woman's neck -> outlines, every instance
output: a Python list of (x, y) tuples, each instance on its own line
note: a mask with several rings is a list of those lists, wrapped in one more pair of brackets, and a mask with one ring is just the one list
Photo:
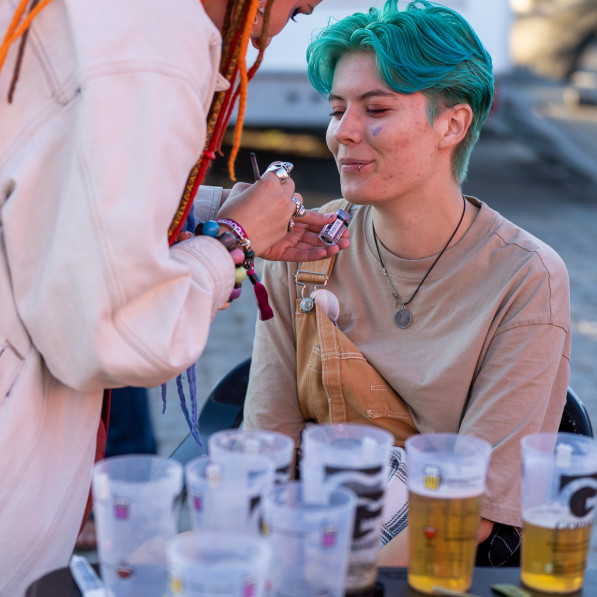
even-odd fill
[(432, 197), (427, 200), (423, 197), (418, 200), (409, 199), (408, 204), (403, 205), (394, 202), (390, 205), (372, 205), (372, 216), (377, 236), (386, 249), (395, 255), (404, 259), (421, 259), (437, 254), (445, 247), (448, 240), (458, 225), (458, 230), (448, 245), (453, 246), (465, 233), (472, 223), (479, 209), (465, 200), (458, 187), (458, 190), (442, 197)]

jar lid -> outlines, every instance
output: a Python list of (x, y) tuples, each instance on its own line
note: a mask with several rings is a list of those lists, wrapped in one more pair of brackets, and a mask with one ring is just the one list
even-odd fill
[(336, 213), (338, 217), (343, 219), (347, 225), (348, 225), (352, 218), (352, 216), (347, 212), (341, 209), (336, 209)]

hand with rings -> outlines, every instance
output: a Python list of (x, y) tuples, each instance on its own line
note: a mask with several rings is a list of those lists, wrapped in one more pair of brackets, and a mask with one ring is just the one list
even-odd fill
[(281, 183), (289, 179), (291, 172), (294, 166), (291, 162), (275, 161), (269, 165), (265, 172), (271, 172), (277, 176)]

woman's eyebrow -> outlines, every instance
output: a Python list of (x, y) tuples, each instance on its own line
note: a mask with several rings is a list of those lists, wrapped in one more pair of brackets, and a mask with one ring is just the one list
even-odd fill
[[(362, 101), (371, 97), (392, 97), (396, 95), (395, 92), (384, 89), (376, 89), (365, 92), (357, 97), (357, 101)], [(336, 94), (330, 93), (328, 97), (328, 101), (336, 100), (343, 101), (342, 97)]]

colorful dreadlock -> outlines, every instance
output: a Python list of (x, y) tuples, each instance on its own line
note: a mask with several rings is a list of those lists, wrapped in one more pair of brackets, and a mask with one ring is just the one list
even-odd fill
[(48, 5), (51, 0), (42, 0), (38, 2), (34, 2), (27, 16), (23, 19), (29, 0), (20, 0), (12, 20), (0, 46), (0, 71), (2, 70), (9, 48), (16, 40), (28, 30), (34, 18)]
[[(234, 169), (234, 161), (239, 149), (245, 110), (248, 82), (253, 77), (262, 61), (264, 48), (268, 33), (271, 10), (274, 0), (268, 0), (264, 13), (262, 30), (259, 41), (260, 49), (256, 61), (248, 72), (246, 68), (246, 53), (260, 0), (228, 0), (222, 33), (223, 41), (220, 73), (229, 81), (230, 85), (227, 91), (216, 94), (212, 102), (207, 121), (207, 139), (202, 154), (190, 173), (178, 210), (169, 229), (169, 241), (172, 245), (185, 224), (192, 215), (193, 199), (210, 163), (216, 156), (216, 152), (221, 153), (221, 146), (224, 133), (232, 114), (237, 99), (240, 95), (239, 107), (235, 129), (234, 143), (229, 160), (229, 171), (231, 179), (235, 180)], [(181, 407), (192, 435), (201, 449), (205, 454), (205, 449), (199, 431), (195, 363), (186, 370), (191, 406), (191, 414), (187, 406), (182, 374), (176, 378), (177, 391)], [(166, 407), (166, 384), (162, 384), (163, 413)], [(235, 81), (240, 72), (240, 81), (234, 90)]]
[[(246, 66), (246, 53), (260, 0), (228, 0), (222, 33), (223, 40), (220, 73), (230, 83), (229, 90), (215, 94), (207, 119), (207, 139), (202, 154), (189, 175), (179, 206), (169, 230), (169, 241), (172, 245), (178, 236), (191, 209), (194, 197), (205, 175), (211, 161), (216, 158), (216, 153), (221, 154), (221, 146), (224, 134), (237, 100), (240, 96), (239, 107), (235, 129), (234, 142), (229, 161), (230, 179), (235, 180), (234, 161), (239, 150), (245, 111), (248, 83), (255, 74), (261, 63), (269, 29), (270, 15), (274, 0), (268, 0), (264, 12), (262, 29), (259, 41), (260, 50), (255, 63), (247, 73)], [(240, 73), (240, 82), (235, 89), (235, 82)]]

